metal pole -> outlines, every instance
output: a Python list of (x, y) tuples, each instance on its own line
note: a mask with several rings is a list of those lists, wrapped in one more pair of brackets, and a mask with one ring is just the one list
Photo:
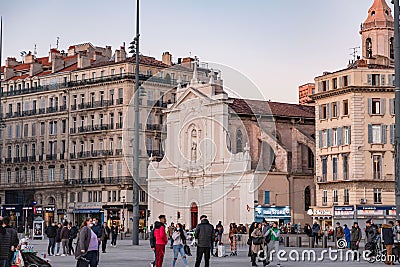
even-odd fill
[(395, 47), (394, 51), (395, 57), (395, 141), (395, 183), (396, 205), (396, 219), (400, 219), (400, 48), (399, 17), (400, 13), (399, 6), (399, 0), (394, 0), (394, 27)]
[(139, 191), (138, 183), (139, 179), (139, 0), (137, 0), (136, 15), (136, 50), (135, 57), (136, 61), (135, 66), (135, 78), (134, 101), (134, 110), (135, 114), (134, 123), (134, 129), (135, 133), (134, 138), (134, 168), (133, 173), (134, 177), (133, 182), (133, 216), (132, 241), (132, 245), (139, 245), (139, 201), (138, 197)]

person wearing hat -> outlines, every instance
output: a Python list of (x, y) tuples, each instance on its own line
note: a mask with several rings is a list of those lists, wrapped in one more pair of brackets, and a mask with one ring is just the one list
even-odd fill
[(350, 248), (351, 237), (351, 233), (349, 227), (348, 229), (347, 224), (344, 224), (344, 228), (343, 229), (344, 233), (344, 237), (346, 241), (348, 249), (349, 248)]

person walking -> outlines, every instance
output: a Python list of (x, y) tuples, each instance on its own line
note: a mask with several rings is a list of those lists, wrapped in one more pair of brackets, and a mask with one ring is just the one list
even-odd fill
[(362, 237), (362, 233), (360, 228), (359, 227), (358, 222), (354, 222), (354, 223), (351, 230), (351, 235), (350, 239), (351, 243), (351, 250), (356, 251), (358, 251), (359, 247), (359, 243), (360, 243)]
[(77, 263), (76, 267), (86, 267), (88, 266), (93, 267), (97, 267), (98, 263), (98, 239), (96, 234), (92, 231), (93, 222), (91, 218), (86, 218), (82, 224), (79, 232), (75, 252), (75, 258), (77, 259)]
[(106, 221), (105, 223), (104, 221), (103, 226), (101, 229), (102, 232), (101, 237), (102, 249), (102, 253), (106, 253), (106, 249), (108, 238), (109, 240), (110, 232), (110, 228), (108, 227)]
[(177, 224), (172, 235), (173, 245), (173, 251), (174, 259), (173, 257), (172, 267), (175, 267), (176, 262), (179, 254), (181, 255), (182, 261), (185, 267), (188, 267), (188, 263), (186, 257), (185, 251), (184, 250), (184, 246), (186, 243), (187, 237), (183, 228), (182, 224), (178, 223)]
[[(280, 238), (281, 237), (277, 222), (273, 222), (272, 228), (269, 229), (266, 235), (267, 235), (266, 238), (269, 234), (269, 239), (270, 239), (268, 251), (269, 257), (269, 261), (273, 261), (275, 259), (271, 258), (270, 252), (271, 253), (273, 249), (275, 252), (275, 254), (277, 254), (279, 250), (279, 246)], [(280, 266), (280, 263), (278, 257), (277, 260), (277, 265)]]
[(10, 217), (6, 216), (7, 217), (3, 217), (3, 223), (1, 224), (0, 225), (5, 228), (8, 233), (10, 234), (11, 238), (11, 247), (9, 251), (9, 263), (11, 266), (11, 262), (14, 256), (14, 252), (16, 251), (18, 244), (19, 246), (19, 241), (17, 232), (10, 224)]
[[(92, 231), (96, 234), (98, 241), (98, 250), (97, 248), (98, 252), (101, 244), (101, 225), (98, 219), (97, 218), (93, 218), (93, 222)], [(97, 263), (99, 263), (99, 252), (97, 255)]]
[(173, 222), (171, 222), (170, 226), (168, 228), (168, 238), (170, 242), (170, 248), (173, 249), (173, 241), (172, 236), (175, 230), (175, 226)]
[(9, 257), (9, 253), (12, 247), (12, 238), (11, 233), (7, 231), (7, 230), (3, 225), (3, 220), (0, 220), (0, 267), (8, 267), (10, 266)]
[(256, 228), (258, 223), (254, 222), (250, 225), (249, 230), (249, 235), (247, 243), (249, 247), (248, 253), (248, 257), (251, 257), (252, 255), (252, 249), (251, 251), (252, 245), (252, 237), (251, 235)]
[(55, 223), (54, 222), (49, 226), (48, 226), (46, 230), (46, 234), (49, 240), (48, 249), (48, 255), (50, 256), (54, 256), (55, 254), (55, 240), (57, 233), (57, 228)]
[(195, 267), (200, 267), (201, 262), (204, 254), (205, 263), (205, 267), (209, 267), (209, 263), (212, 244), (214, 240), (214, 228), (209, 222), (206, 215), (203, 215), (200, 217), (201, 223), (197, 225), (195, 232), (195, 237), (198, 241), (198, 245), (196, 255)]
[(394, 239), (393, 230), (394, 222), (390, 220), (389, 224), (383, 224), (382, 227), (382, 238), (386, 249), (386, 253), (385, 264), (387, 265), (391, 265), (393, 264), (392, 255), (393, 255), (392, 251), (394, 243)]
[(156, 240), (155, 250), (156, 258), (156, 267), (162, 267), (163, 262), (165, 254), (165, 247), (168, 242), (168, 240), (166, 232), (166, 217), (165, 215), (161, 215), (157, 218), (159, 218), (159, 222), (156, 222), (155, 225), (154, 236)]
[(251, 260), (252, 266), (257, 266), (256, 260), (257, 260), (259, 252), (262, 250), (262, 247), (264, 243), (264, 237), (262, 233), (262, 224), (260, 223), (256, 223), (255, 228), (252, 232), (251, 235), (252, 239), (251, 252)]
[(110, 231), (111, 229), (111, 246), (116, 247), (116, 243), (118, 234), (118, 228), (115, 222), (113, 222)]
[(229, 234), (230, 246), (231, 253), (230, 256), (237, 256), (237, 238), (238, 232), (237, 227), (235, 223), (231, 223), (230, 226)]
[(318, 243), (319, 233), (321, 229), (321, 228), (317, 221), (314, 221), (313, 225), (312, 226), (313, 241), (314, 245), (317, 245), (318, 247)]
[(351, 246), (351, 234), (350, 230), (347, 226), (347, 224), (344, 224), (343, 233), (344, 231), (344, 237), (346, 241), (347, 247), (350, 248)]
[(60, 232), (60, 237), (62, 244), (63, 254), (60, 255), (62, 256), (66, 256), (67, 253), (68, 255), (69, 249), (68, 245), (69, 239), (69, 237), (70, 233), (68, 227), (68, 223), (66, 220), (63, 224), (63, 226)]
[(56, 256), (60, 256), (61, 237), (61, 233), (62, 227), (61, 223), (59, 223), (57, 224), (56, 233), (55, 241), (56, 245)]
[(70, 222), (68, 226), (70, 232), (69, 233), (68, 251), (68, 255), (72, 255), (76, 252), (75, 251), (73, 247), (73, 240), (77, 237), (78, 231), (76, 226), (72, 226), (72, 222)]

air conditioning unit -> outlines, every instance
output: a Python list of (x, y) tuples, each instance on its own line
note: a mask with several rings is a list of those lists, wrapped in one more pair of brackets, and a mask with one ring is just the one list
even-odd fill
[(365, 198), (361, 198), (360, 200), (360, 204), (367, 204), (367, 199)]

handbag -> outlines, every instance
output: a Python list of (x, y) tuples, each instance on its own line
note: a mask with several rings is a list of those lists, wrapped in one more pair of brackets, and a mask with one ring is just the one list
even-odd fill
[(192, 256), (191, 251), (189, 246), (185, 244), (184, 247), (184, 251), (187, 256)]
[(252, 239), (254, 245), (259, 245), (263, 244), (264, 240), (264, 239), (261, 235), (260, 237), (256, 237)]
[(252, 244), (252, 240), (250, 237), (247, 241), (247, 245), (251, 246)]

